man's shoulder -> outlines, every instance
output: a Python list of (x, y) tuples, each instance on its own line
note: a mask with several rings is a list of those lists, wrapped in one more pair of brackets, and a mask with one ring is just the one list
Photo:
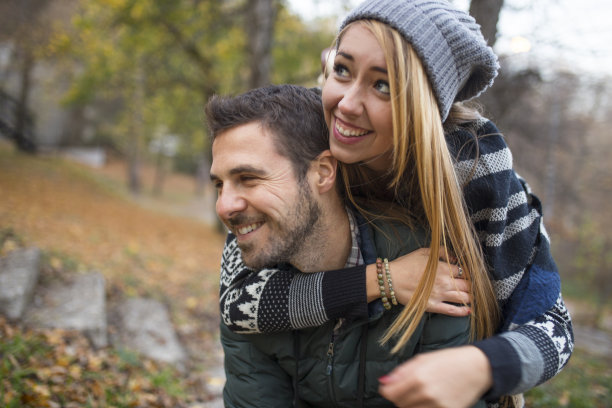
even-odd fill
[(360, 231), (362, 251), (364, 246), (369, 246), (374, 248), (377, 257), (385, 257), (390, 259), (394, 259), (424, 246), (428, 246), (429, 240), (426, 230), (422, 227), (414, 225), (410, 226), (401, 222), (382, 218), (378, 218), (374, 220), (367, 220), (357, 210), (352, 210), (357, 224)]

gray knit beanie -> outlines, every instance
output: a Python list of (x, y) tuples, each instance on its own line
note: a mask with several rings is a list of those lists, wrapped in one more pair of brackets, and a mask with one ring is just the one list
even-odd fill
[(497, 57), (485, 41), (480, 31), (480, 27), (470, 15), (457, 9), (446, 0), (366, 0), (350, 13), (342, 24), (340, 31), (350, 23), (358, 20), (369, 19), (377, 20), (386, 24), (398, 31), (411, 45), (421, 59), (437, 99), (442, 120), (446, 120), (453, 102), (468, 100), (480, 95), (487, 87), (491, 86), (499, 68)]

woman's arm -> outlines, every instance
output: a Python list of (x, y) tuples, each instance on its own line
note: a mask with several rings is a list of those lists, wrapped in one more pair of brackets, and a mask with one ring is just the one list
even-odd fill
[(531, 321), (515, 326), (507, 331), (474, 344), (486, 355), (491, 366), (493, 377), (493, 385), (485, 396), (488, 399), (495, 399), (502, 395), (510, 395), (522, 393), (554, 377), (567, 363), (572, 353), (574, 340), (570, 316), (560, 296), (558, 300), (552, 308)]
[[(244, 264), (234, 235), (229, 234), (224, 248), (221, 265), (220, 296), (221, 319), (231, 330), (241, 333), (267, 333), (318, 326), (329, 320), (340, 318), (355, 319), (368, 316), (367, 303), (379, 299), (380, 293), (375, 264), (333, 271), (313, 273), (302, 273), (289, 265), (257, 271), (248, 268)], [(457, 268), (441, 261), (427, 311), (452, 316), (467, 316), (470, 307), (452, 305), (444, 302), (452, 302), (456, 304), (469, 303), (467, 282), (451, 278)], [(420, 249), (390, 262), (396, 294), (400, 303), (407, 304), (414, 291), (427, 262), (429, 249)]]
[(573, 336), (571, 320), (561, 296), (559, 274), (550, 251), (550, 242), (543, 224), (541, 203), (531, 192), (528, 186), (513, 170), (511, 153), (496, 127), (490, 122), (485, 122), (478, 128), (478, 158), (475, 162), (476, 152), (473, 135), (467, 131), (454, 132), (448, 139), (452, 149), (459, 154), (456, 166), (458, 177), (465, 183), (464, 192), (467, 207), (482, 245), (503, 317), (501, 328), (502, 333), (476, 344), (488, 357), (493, 373), (493, 387), (487, 396), (493, 398), (505, 394), (525, 391), (551, 378), (559, 372), (567, 362), (573, 350)]
[(234, 235), (229, 234), (222, 254), (220, 288), (220, 306), (222, 320), (231, 330), (240, 333), (266, 333), (318, 326), (329, 320), (340, 317), (355, 318), (368, 316), (366, 299), (365, 266), (345, 269), (330, 272), (302, 273), (289, 265), (255, 271), (245, 266)]
[[(437, 402), (452, 401), (456, 407), (465, 407), (482, 396), (483, 391), (488, 390), (484, 396), (487, 400), (496, 401), (500, 396), (521, 393), (553, 377), (563, 368), (572, 353), (574, 341), (571, 320), (561, 296), (559, 275), (551, 254), (549, 240), (543, 225), (540, 201), (531, 192), (526, 183), (517, 176), (512, 167), (512, 156), (498, 130), (491, 122), (481, 123), (478, 129), (479, 137), (477, 150), (473, 133), (466, 129), (459, 129), (448, 136), (449, 148), (457, 154), (456, 172), (464, 186), (464, 194), (470, 215), (480, 239), (503, 316), (500, 333), (469, 346), (445, 349), (424, 354), (402, 364), (381, 380), (380, 393), (399, 406), (410, 402), (415, 395), (434, 395)], [(476, 364), (466, 363), (466, 358)]]
[[(439, 262), (435, 282), (428, 303), (426, 311), (432, 313), (437, 313), (449, 316), (460, 317), (467, 316), (470, 312), (469, 283), (461, 279), (456, 279), (459, 270), (456, 265), (445, 262)], [(416, 250), (389, 262), (393, 280), (394, 290), (399, 303), (404, 305), (408, 303), (415, 292), (422, 274), (426, 267), (429, 258), (430, 248), (421, 248)], [(366, 275), (368, 303), (381, 297), (375, 263), (366, 267)], [(440, 259), (444, 260), (445, 253), (444, 248), (440, 247)]]

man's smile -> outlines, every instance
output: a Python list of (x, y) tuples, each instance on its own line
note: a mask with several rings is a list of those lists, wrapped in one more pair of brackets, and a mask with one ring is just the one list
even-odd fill
[(265, 223), (263, 222), (256, 222), (258, 223), (253, 223), (236, 227), (233, 228), (235, 232), (236, 232), (240, 235), (245, 235), (258, 229)]

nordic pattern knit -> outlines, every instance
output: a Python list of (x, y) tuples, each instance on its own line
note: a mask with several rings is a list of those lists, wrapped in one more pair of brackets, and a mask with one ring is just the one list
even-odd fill
[[(464, 195), (470, 216), (478, 232), (503, 317), (503, 322), (497, 335), (475, 343), (488, 357), (493, 370), (494, 386), (485, 397), (492, 400), (504, 395), (523, 392), (553, 377), (565, 366), (573, 350), (574, 341), (571, 320), (561, 296), (559, 275), (550, 251), (550, 242), (542, 221), (541, 204), (524, 181), (513, 170), (511, 153), (499, 131), (492, 122), (485, 120), (472, 123), (473, 129), (462, 126), (447, 133), (447, 144), (457, 160), (455, 166), (460, 181), (464, 183)], [(224, 248), (221, 265), (220, 296), (221, 317), (227, 326), (238, 333), (263, 333), (317, 326), (329, 320), (342, 317), (351, 319), (367, 316), (365, 266), (334, 271), (304, 274), (288, 266), (280, 269), (265, 269), (256, 273), (244, 266), (234, 237), (230, 234)]]

